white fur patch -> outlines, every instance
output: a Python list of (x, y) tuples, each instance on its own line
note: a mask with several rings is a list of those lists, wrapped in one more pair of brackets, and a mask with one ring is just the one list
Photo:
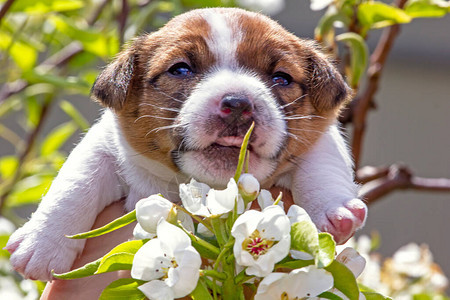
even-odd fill
[(242, 35), (234, 20), (227, 19), (224, 14), (207, 13), (202, 17), (206, 20), (210, 27), (210, 31), (209, 36), (205, 39), (210, 50), (216, 58), (216, 67), (234, 68), (237, 67), (236, 51), (238, 45), (242, 39)]

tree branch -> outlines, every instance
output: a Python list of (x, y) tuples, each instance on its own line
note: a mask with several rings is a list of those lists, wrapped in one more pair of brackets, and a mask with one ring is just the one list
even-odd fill
[[(398, 24), (389, 27), (385, 29), (375, 49), (370, 58), (370, 62), (367, 74), (368, 78), (368, 83), (366, 88), (362, 94), (350, 104), (349, 111), (342, 113), (341, 121), (347, 121), (352, 120), (353, 124), (353, 136), (351, 144), (352, 151), (355, 162), (355, 167), (357, 170), (360, 163), (366, 126), (366, 121), (368, 110), (375, 105), (373, 99), (378, 89), (380, 76), (382, 72), (389, 53), (392, 49), (393, 43), (400, 31), (400, 27)], [(401, 8), (405, 5), (406, 0), (397, 0), (397, 6)]]
[(367, 180), (361, 189), (360, 193), (360, 197), (365, 200), (369, 204), (373, 203), (378, 199), (398, 189), (408, 189), (441, 192), (450, 192), (450, 179), (442, 178), (425, 178), (414, 176), (412, 172), (405, 166), (400, 164), (395, 164), (389, 167), (365, 167), (359, 170), (358, 171), (360, 178)]
[(1, 8), (0, 11), (0, 24), (3, 18), (14, 2), (16, 0), (7, 0)]

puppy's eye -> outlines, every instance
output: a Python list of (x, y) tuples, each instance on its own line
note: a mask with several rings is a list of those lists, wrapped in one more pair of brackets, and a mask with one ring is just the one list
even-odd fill
[(282, 72), (277, 72), (272, 75), (272, 82), (277, 86), (285, 86), (289, 85), (292, 81), (292, 76), (289, 75), (289, 74)]
[(167, 71), (171, 74), (177, 77), (185, 77), (189, 76), (193, 74), (193, 72), (191, 68), (187, 63), (181, 62), (179, 63), (177, 63), (171, 67), (169, 67), (171, 68)]

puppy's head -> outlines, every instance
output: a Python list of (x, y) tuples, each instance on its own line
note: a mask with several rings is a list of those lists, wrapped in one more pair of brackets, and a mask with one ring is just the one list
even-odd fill
[(123, 133), (129, 143), (137, 152), (212, 185), (224, 185), (235, 172), (241, 140), (251, 124), (255, 121), (255, 128), (250, 141), (250, 171), (263, 181), (273, 175), (275, 171), (287, 168), (293, 159), (308, 150), (325, 129), (335, 118), (341, 104), (349, 96), (349, 89), (336, 69), (318, 49), (313, 42), (302, 40), (289, 33), (274, 21), (262, 15), (238, 9), (223, 8), (196, 10), (178, 16), (157, 32), (137, 38), (99, 75), (92, 89), (93, 98), (115, 111)]

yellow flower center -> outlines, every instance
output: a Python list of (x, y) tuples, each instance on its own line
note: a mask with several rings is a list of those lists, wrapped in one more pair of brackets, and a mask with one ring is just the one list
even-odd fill
[(258, 230), (255, 230), (249, 237), (245, 239), (242, 245), (243, 249), (244, 250), (245, 250), (251, 254), (255, 260), (261, 255), (265, 254), (275, 243), (274, 241), (269, 240), (261, 238), (260, 234)]

